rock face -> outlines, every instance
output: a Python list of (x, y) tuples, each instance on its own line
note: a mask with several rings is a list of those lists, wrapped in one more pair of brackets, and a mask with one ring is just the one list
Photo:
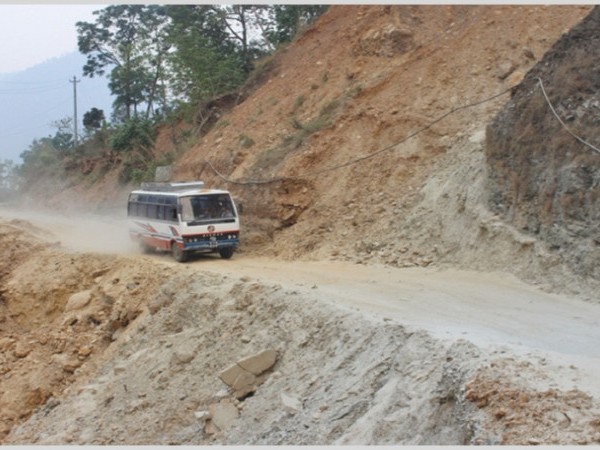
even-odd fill
[(600, 150), (600, 134), (598, 125), (600, 121), (600, 79), (597, 75), (597, 68), (600, 63), (600, 8), (596, 6), (583, 21), (562, 37), (544, 57), (526, 76), (522, 83), (514, 90), (512, 98), (487, 129), (486, 154), (489, 172), (489, 207), (518, 228), (543, 240), (564, 259), (577, 274), (598, 279), (600, 275)]

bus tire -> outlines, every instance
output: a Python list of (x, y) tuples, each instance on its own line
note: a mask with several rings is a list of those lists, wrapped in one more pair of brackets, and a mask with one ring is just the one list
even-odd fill
[(188, 254), (184, 250), (180, 248), (177, 242), (173, 242), (171, 246), (172, 255), (174, 259), (178, 262), (186, 262), (188, 258)]
[(219, 253), (222, 258), (225, 259), (230, 259), (232, 256), (234, 252), (234, 248), (232, 247), (227, 247), (219, 249)]
[(152, 254), (154, 249), (148, 245), (142, 240), (140, 240), (139, 243), (139, 247), (140, 251), (144, 254)]

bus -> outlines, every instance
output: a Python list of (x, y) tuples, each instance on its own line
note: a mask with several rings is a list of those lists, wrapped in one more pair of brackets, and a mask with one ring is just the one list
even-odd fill
[(138, 243), (143, 251), (170, 251), (177, 262), (185, 262), (193, 252), (215, 252), (225, 259), (231, 258), (239, 243), (240, 224), (237, 208), (229, 192), (225, 190), (206, 189), (201, 181), (189, 182), (142, 183), (141, 188), (133, 191), (128, 195), (127, 213), (130, 238)]

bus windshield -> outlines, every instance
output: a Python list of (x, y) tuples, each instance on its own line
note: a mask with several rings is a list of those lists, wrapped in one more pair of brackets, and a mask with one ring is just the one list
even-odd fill
[(182, 221), (190, 223), (213, 223), (234, 220), (235, 214), (232, 202), (230, 196), (226, 194), (212, 194), (210, 195), (184, 196), (180, 198)]

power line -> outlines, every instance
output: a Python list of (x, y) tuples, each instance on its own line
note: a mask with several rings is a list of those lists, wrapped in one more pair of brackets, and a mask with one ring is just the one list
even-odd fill
[(555, 110), (546, 93), (544, 88), (543, 83), (540, 77), (535, 77), (538, 81), (546, 101), (552, 112), (559, 122), (567, 132), (577, 140), (588, 147), (597, 152), (600, 153), (600, 149), (597, 148), (591, 144), (587, 142), (572, 132), (566, 125), (559, 116)]
[(60, 84), (57, 84), (30, 88), (8, 89), (0, 89), (0, 95), (21, 95), (36, 94), (54, 91), (65, 88), (64, 82)]
[[(314, 177), (327, 172), (333, 171), (350, 166), (375, 157), (385, 152), (392, 150), (398, 145), (412, 138), (425, 131), (448, 116), (461, 110), (477, 106), (495, 99), (505, 94), (514, 88), (510, 87), (499, 93), (479, 101), (458, 107), (450, 110), (436, 119), (402, 139), (373, 153), (349, 160), (349, 161), (313, 172), (298, 176), (290, 177), (285, 176), (262, 180), (235, 180), (227, 177), (219, 172), (210, 161), (205, 159), (204, 162), (215, 174), (219, 178), (226, 182), (241, 185), (255, 185), (268, 184), (288, 180), (301, 180)], [(540, 87), (548, 105), (554, 115), (567, 132), (580, 142), (600, 154), (600, 149), (589, 143), (578, 136), (571, 131), (557, 114), (546, 93), (541, 79), (537, 77)]]
[(503, 95), (512, 90), (512, 86), (499, 93), (479, 101), (454, 108), (450, 110), (434, 120), (400, 140), (369, 154), (352, 159), (343, 163), (332, 166), (310, 173), (298, 176), (287, 176), (261, 180), (246, 180), (246, 181), (230, 179), (219, 172), (210, 161), (204, 159), (204, 163), (214, 172), (216, 176), (229, 183), (241, 185), (257, 185), (268, 184), (288, 180), (296, 181), (314, 177), (324, 173), (341, 169), (373, 158), (393, 149), (399, 145), (425, 131), (445, 118), (461, 110), (471, 108), (493, 100)]

